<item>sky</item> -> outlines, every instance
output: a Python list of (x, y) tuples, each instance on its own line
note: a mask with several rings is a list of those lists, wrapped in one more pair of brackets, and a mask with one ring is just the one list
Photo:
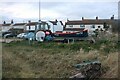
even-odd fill
[[(23, 0), (17, 1), (19, 0), (1, 0), (0, 3), (0, 23), (2, 23), (4, 21), (9, 22), (13, 19), (16, 22), (27, 22), (29, 20), (34, 21), (38, 21), (39, 19), (39, 9), (40, 11), (40, 19), (43, 20), (53, 20), (57, 19), (59, 20), (66, 21), (67, 19), (72, 20), (80, 20), (82, 16), (83, 17), (87, 19), (93, 19), (97, 16), (102, 19), (104, 18), (106, 19), (110, 19), (110, 18), (113, 14), (117, 20), (118, 16), (118, 1), (120, 0), (88, 0), (90, 1), (84, 0), (62, 0), (60, 1), (56, 0)], [(39, 7), (39, 1), (40, 1), (40, 10)]]

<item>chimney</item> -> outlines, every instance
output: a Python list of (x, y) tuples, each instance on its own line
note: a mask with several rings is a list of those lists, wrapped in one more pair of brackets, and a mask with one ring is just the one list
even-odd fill
[(67, 22), (69, 22), (68, 18), (67, 17)]
[(114, 20), (114, 14), (111, 18), (111, 20)]
[(31, 23), (31, 20), (29, 20), (28, 23)]
[(54, 21), (58, 22), (57, 19)]
[(12, 25), (14, 22), (12, 18), (11, 23)]
[(40, 22), (41, 22), (41, 20), (37, 20)]
[(3, 23), (4, 24), (6, 24), (5, 20)]
[(98, 16), (96, 16), (96, 20), (98, 20)]
[(31, 29), (30, 22), (31, 24), (31, 20), (28, 21), (29, 25), (29, 31)]
[(82, 20), (84, 20), (84, 17), (82, 17)]

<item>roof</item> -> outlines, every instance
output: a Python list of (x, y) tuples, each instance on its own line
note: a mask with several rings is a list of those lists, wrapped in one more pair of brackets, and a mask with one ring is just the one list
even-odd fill
[(30, 26), (38, 24), (38, 22), (30, 22), (29, 24), (28, 22), (26, 26)]
[(75, 20), (66, 22), (65, 25), (74, 25), (87, 24), (104, 24), (105, 23), (110, 24), (115, 20), (107, 19), (97, 19), (99, 20), (93, 19), (86, 19), (82, 20)]
[(41, 24), (47, 24), (47, 22), (43, 21), (41, 21)]
[(27, 24), (25, 23), (17, 23), (12, 26), (19, 26)]
[(58, 21), (56, 20), (54, 21), (48, 21), (50, 22), (54, 25), (58, 25), (57, 24)]
[(10, 26), (11, 24), (12, 23), (8, 23), (6, 24), (2, 24), (2, 26)]
[(63, 25), (63, 23), (64, 22), (60, 21), (61, 25)]

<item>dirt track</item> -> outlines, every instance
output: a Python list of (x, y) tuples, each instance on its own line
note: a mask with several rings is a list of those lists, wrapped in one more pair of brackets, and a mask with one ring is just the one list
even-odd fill
[(5, 42), (5, 43), (9, 43), (13, 41), (22, 41), (23, 39), (10, 38), (11, 39), (7, 38), (7, 39), (0, 38), (0, 43)]

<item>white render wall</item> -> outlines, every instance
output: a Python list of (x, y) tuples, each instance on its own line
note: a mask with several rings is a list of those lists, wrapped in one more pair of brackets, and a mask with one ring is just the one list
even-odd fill
[[(73, 25), (73, 27), (70, 27), (70, 25), (66, 25), (66, 28), (83, 28), (81, 27), (79, 26), (81, 25)], [(95, 24), (95, 29), (99, 28), (98, 27), (99, 25), (101, 29), (102, 27), (102, 30), (104, 26), (102, 25), (104, 24), (97, 25), (99, 24)], [(86, 30), (87, 29), (91, 29), (92, 24), (90, 25), (85, 25)]]
[[(35, 25), (31, 26), (30, 25), (30, 30), (35, 30)], [(29, 30), (29, 26), (25, 26), (27, 27), (24, 29)]]
[[(104, 25), (103, 24), (86, 24), (84, 28), (88, 30), (89, 35), (90, 34), (94, 33), (92, 32), (95, 31), (97, 29), (101, 30), (99, 29), (105, 30), (104, 27)], [(70, 25), (66, 25), (66, 28), (81, 28), (82, 29), (84, 27), (80, 27), (80, 25), (73, 25), (73, 27), (70, 27)], [(68, 32), (76, 32), (74, 31), (67, 31)], [(91, 27), (94, 25), (95, 27), (96, 28)], [(100, 26), (100, 28), (97, 27)], [(65, 31), (63, 31), (63, 32), (67, 32)], [(110, 26), (110, 25), (109, 24), (109, 26)]]
[[(101, 30), (101, 27), (104, 31), (104, 25), (102, 24), (95, 24), (95, 28), (92, 28), (92, 26), (93, 24), (89, 25), (85, 25), (85, 29), (92, 30), (98, 29), (98, 27), (99, 25)], [(66, 28), (84, 28), (79, 26), (81, 25), (73, 25), (73, 27), (70, 27), (70, 25), (66, 25)]]
[(25, 26), (23, 25), (21, 26), (13, 26), (13, 28), (21, 29), (25, 29)]
[(13, 27), (11, 26), (2, 26), (2, 31), (7, 31), (11, 28)]
[(48, 25), (50, 25), (50, 30), (53, 32), (59, 31), (63, 31), (63, 24), (62, 26), (59, 20), (57, 23), (57, 25), (53, 25), (51, 22), (47, 21)]
[(66, 25), (66, 28), (80, 28), (80, 25), (73, 25), (73, 27), (70, 27), (70, 25)]

